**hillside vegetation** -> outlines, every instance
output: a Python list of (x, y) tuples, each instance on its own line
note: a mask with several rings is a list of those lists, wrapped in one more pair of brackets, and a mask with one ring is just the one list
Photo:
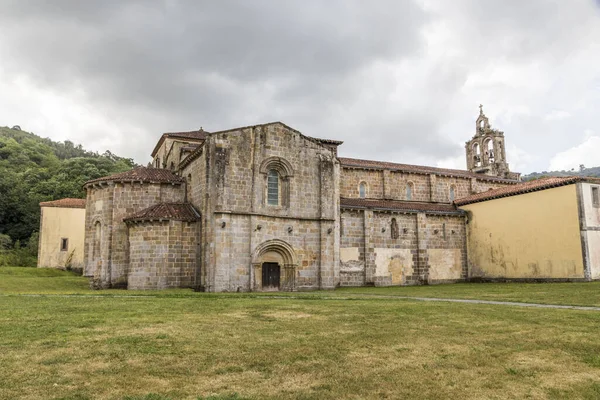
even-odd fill
[(582, 164), (577, 171), (576, 169), (557, 171), (550, 171), (534, 172), (524, 176), (521, 178), (525, 181), (533, 180), (548, 177), (564, 177), (571, 176), (594, 177), (600, 177), (600, 167), (595, 167), (587, 168)]
[(86, 193), (81, 186), (85, 181), (130, 169), (134, 166), (132, 159), (119, 157), (107, 151), (103, 154), (88, 151), (70, 141), (56, 142), (16, 128), (0, 127), (0, 253), (6, 254), (8, 249), (26, 247), (32, 252), (37, 251), (37, 232), (39, 228), (40, 202), (54, 200), (67, 197), (84, 198)]

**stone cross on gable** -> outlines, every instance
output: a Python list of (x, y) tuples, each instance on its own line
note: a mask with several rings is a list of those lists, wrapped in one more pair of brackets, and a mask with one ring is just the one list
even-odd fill
[(480, 115), (483, 115), (483, 109), (482, 111), (483, 105), (481, 104), (479, 105), (480, 111)]

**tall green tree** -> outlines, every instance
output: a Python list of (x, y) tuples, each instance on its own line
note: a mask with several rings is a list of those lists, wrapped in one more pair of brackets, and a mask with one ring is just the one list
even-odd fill
[(88, 151), (70, 141), (56, 142), (22, 130), (0, 127), (0, 235), (9, 235), (12, 241), (26, 244), (31, 236), (39, 229), (40, 202), (54, 200), (67, 197), (84, 198), (86, 193), (81, 186), (88, 180), (128, 170), (135, 166), (133, 159), (120, 157), (108, 151), (103, 154)]

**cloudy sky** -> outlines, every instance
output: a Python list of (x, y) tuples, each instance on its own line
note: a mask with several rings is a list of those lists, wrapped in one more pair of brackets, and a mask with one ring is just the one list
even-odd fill
[(0, 0), (0, 126), (18, 125), (41, 136), (80, 143), (90, 150), (111, 151), (145, 164), (154, 145), (163, 132), (199, 129), (213, 131), (279, 120), (311, 136), (343, 140), (341, 156), (464, 168), (464, 144), (474, 133), (480, 102), (493, 127), (505, 131), (508, 159), (512, 170), (526, 172), (600, 165), (600, 0), (319, 0), (207, 0), (71, 1)]

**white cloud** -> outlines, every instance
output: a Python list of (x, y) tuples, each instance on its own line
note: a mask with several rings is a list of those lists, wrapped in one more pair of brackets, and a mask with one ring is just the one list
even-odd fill
[(571, 117), (571, 113), (568, 112), (564, 110), (554, 110), (544, 116), (545, 120), (550, 121), (560, 120), (565, 119)]
[(588, 167), (600, 166), (600, 136), (589, 136), (580, 144), (557, 154), (551, 159), (550, 163), (549, 170), (569, 170), (573, 168), (578, 169), (580, 164), (583, 164)]

